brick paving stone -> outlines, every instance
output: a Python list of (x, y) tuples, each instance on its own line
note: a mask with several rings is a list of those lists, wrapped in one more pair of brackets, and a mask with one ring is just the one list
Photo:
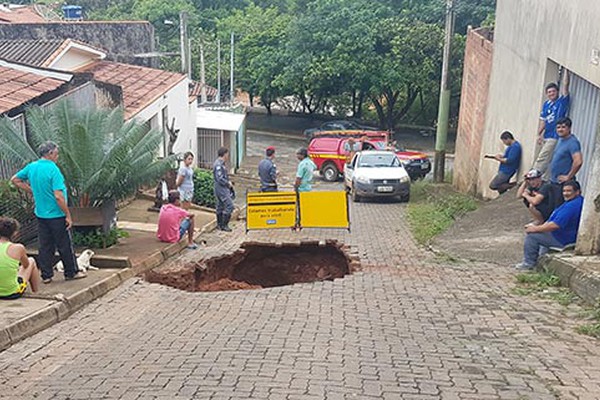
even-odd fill
[(263, 400), (412, 399), (600, 399), (600, 347), (598, 341), (575, 333), (577, 306), (570, 306), (570, 313), (556, 303), (511, 294), (515, 274), (508, 267), (467, 262), (447, 263), (439, 260), (414, 243), (405, 220), (405, 205), (388, 203), (360, 203), (352, 205), (352, 232), (333, 230), (274, 231), (245, 233), (242, 224), (237, 223), (233, 234), (218, 232), (207, 235), (207, 246), (196, 252), (186, 252), (168, 263), (179, 263), (231, 253), (244, 242), (291, 243), (337, 239), (359, 256), (363, 270), (342, 279), (252, 291), (209, 293), (189, 293), (134, 278), (62, 322), (15, 345), (0, 354), (0, 399), (57, 399), (94, 398), (117, 399), (259, 399)]

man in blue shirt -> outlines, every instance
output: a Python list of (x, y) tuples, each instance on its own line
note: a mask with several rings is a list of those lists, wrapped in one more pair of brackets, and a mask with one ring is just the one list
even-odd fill
[(551, 183), (556, 184), (561, 184), (567, 181), (573, 180), (580, 169), (583, 163), (580, 141), (571, 133), (572, 121), (568, 118), (563, 118), (557, 122), (557, 130), (559, 137), (554, 153), (550, 167), (551, 173)]
[[(544, 103), (540, 115), (540, 120), (538, 132), (538, 143), (542, 145), (536, 161), (532, 167), (545, 173), (550, 165), (558, 139), (557, 126), (557, 122), (568, 115), (570, 101), (569, 90), (569, 76), (565, 69), (562, 83), (562, 92), (559, 97), (559, 86), (552, 82), (546, 86), (546, 93), (547, 99)], [(549, 174), (545, 174), (546, 179)]]
[(521, 146), (519, 142), (515, 140), (513, 135), (509, 131), (505, 131), (501, 134), (500, 138), (503, 143), (507, 147), (504, 154), (488, 155), (484, 157), (494, 159), (500, 162), (498, 173), (494, 178), (489, 185), (490, 189), (498, 191), (501, 195), (516, 184), (509, 181), (519, 168), (521, 159)]
[(300, 161), (298, 165), (294, 187), (296, 191), (301, 192), (306, 191), (310, 191), (312, 188), (312, 184), (313, 174), (316, 168), (316, 166), (312, 160), (308, 157), (308, 153), (306, 148), (300, 148), (296, 153), (298, 160)]
[(65, 280), (86, 278), (85, 272), (79, 271), (73, 249), (70, 232), (72, 222), (70, 212), (67, 205), (67, 192), (64, 177), (56, 164), (58, 157), (58, 147), (55, 143), (48, 141), (39, 146), (38, 151), (41, 158), (29, 164), (10, 179), (14, 185), (21, 189), (33, 194), (35, 205), (34, 212), (38, 220), (39, 261), (43, 282), (48, 283), (52, 282), (55, 249), (58, 249), (60, 258), (63, 263)]
[(277, 185), (276, 181), (278, 173), (277, 172), (276, 166), (273, 161), (275, 157), (275, 149), (272, 145), (266, 148), (266, 157), (259, 162), (258, 168), (258, 172), (260, 180), (260, 192), (277, 192)]
[(567, 181), (562, 186), (562, 191), (565, 202), (555, 210), (544, 224), (540, 225), (529, 224), (524, 227), (527, 234), (524, 244), (524, 257), (523, 262), (516, 265), (515, 267), (520, 270), (532, 270), (536, 265), (540, 254), (545, 254), (551, 246), (561, 248), (576, 242), (577, 236), (583, 204), (583, 200), (579, 183), (575, 181)]

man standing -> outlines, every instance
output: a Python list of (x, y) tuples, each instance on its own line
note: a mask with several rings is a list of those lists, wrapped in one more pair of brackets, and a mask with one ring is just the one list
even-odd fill
[(260, 161), (258, 167), (258, 171), (260, 179), (260, 192), (277, 192), (278, 189), (276, 181), (277, 175), (277, 171), (276, 166), (273, 161), (275, 157), (275, 149), (272, 145), (266, 148), (266, 157)]
[(222, 231), (231, 232), (231, 229), (228, 225), (234, 208), (232, 196), (233, 185), (229, 178), (226, 165), (225, 164), (229, 158), (229, 152), (227, 148), (221, 147), (218, 151), (218, 159), (213, 163), (214, 192), (217, 203), (216, 207), (217, 221), (217, 228)]
[(500, 162), (499, 170), (497, 174), (489, 185), (490, 189), (498, 191), (501, 195), (516, 184), (508, 182), (517, 171), (519, 168), (521, 157), (521, 146), (519, 142), (515, 140), (513, 135), (509, 131), (505, 131), (501, 134), (500, 138), (503, 143), (507, 147), (504, 154), (488, 155), (484, 157), (494, 159)]
[(541, 225), (526, 225), (525, 230), (527, 234), (524, 243), (524, 257), (523, 262), (516, 265), (515, 268), (522, 270), (531, 270), (536, 266), (540, 253), (545, 254), (550, 247), (563, 247), (575, 243), (579, 226), (583, 203), (583, 199), (579, 183), (575, 181), (568, 181), (563, 184), (562, 191), (565, 202), (552, 213), (548, 221)]
[(559, 139), (555, 149), (550, 168), (551, 170), (551, 183), (556, 184), (561, 184), (567, 181), (573, 180), (583, 164), (580, 142), (571, 132), (572, 121), (568, 118), (563, 118), (557, 122), (556, 127)]
[[(569, 90), (569, 76), (565, 69), (562, 85), (562, 93), (559, 97), (559, 88), (555, 83), (551, 83), (546, 86), (546, 92), (547, 100), (544, 102), (540, 116), (540, 120), (538, 132), (538, 142), (542, 147), (534, 164), (533, 168), (545, 173), (551, 162), (558, 139), (557, 126), (557, 121), (565, 117), (568, 113), (570, 101)], [(546, 178), (549, 175), (545, 174)]]
[(162, 206), (160, 212), (158, 222), (157, 237), (160, 241), (168, 243), (177, 243), (187, 233), (188, 242), (187, 249), (196, 249), (199, 247), (193, 242), (194, 226), (194, 214), (190, 213), (184, 209), (180, 208), (181, 204), (180, 199), (181, 195), (179, 190), (171, 190), (168, 195), (168, 204)]
[(316, 166), (312, 160), (308, 157), (308, 153), (306, 148), (299, 148), (296, 153), (298, 160), (300, 161), (298, 165), (294, 187), (297, 192), (301, 192), (310, 191), (312, 188), (312, 184), (313, 174), (316, 168)]
[(560, 206), (563, 202), (562, 192), (558, 194), (552, 189), (552, 185), (542, 180), (542, 175), (541, 171), (532, 168), (525, 176), (525, 180), (519, 188), (517, 192), (517, 197), (522, 198), (525, 205), (528, 209), (534, 219), (533, 224), (540, 225), (544, 223), (550, 216), (556, 207)]
[(67, 205), (67, 192), (64, 177), (56, 164), (59, 151), (58, 145), (51, 141), (47, 141), (39, 146), (38, 153), (41, 158), (31, 163), (14, 175), (11, 179), (14, 185), (21, 189), (33, 194), (35, 205), (34, 211), (38, 221), (39, 251), (39, 265), (44, 283), (51, 283), (54, 274), (53, 265), (55, 251), (57, 248), (64, 267), (65, 280), (85, 278), (87, 273), (78, 270), (77, 262), (73, 250), (70, 231), (72, 223), (71, 215)]

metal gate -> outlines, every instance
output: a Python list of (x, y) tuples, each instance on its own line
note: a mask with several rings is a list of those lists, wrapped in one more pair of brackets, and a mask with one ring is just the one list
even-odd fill
[(569, 90), (571, 98), (571, 103), (569, 115), (573, 123), (573, 132), (581, 142), (583, 161), (582, 167), (577, 176), (585, 196), (585, 188), (592, 177), (590, 175), (590, 168), (592, 159), (599, 125), (600, 107), (600, 89), (582, 78), (573, 73), (570, 73), (570, 85)]
[(217, 157), (218, 150), (223, 144), (223, 131), (219, 130), (201, 129), (197, 129), (197, 154), (198, 166), (201, 168), (206, 168), (211, 169), (214, 161)]

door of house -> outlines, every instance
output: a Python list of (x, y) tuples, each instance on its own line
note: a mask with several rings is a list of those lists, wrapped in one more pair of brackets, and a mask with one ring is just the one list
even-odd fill
[(571, 98), (571, 102), (569, 116), (573, 122), (572, 131), (581, 143), (583, 159), (583, 165), (577, 176), (582, 188), (584, 195), (587, 184), (591, 180), (590, 169), (599, 125), (600, 107), (600, 89), (584, 79), (573, 73), (570, 73), (570, 85), (569, 90)]
[(211, 169), (213, 164), (217, 157), (218, 150), (223, 144), (223, 133), (221, 130), (201, 129), (197, 129), (197, 138), (198, 136), (197, 145), (197, 158), (199, 167)]

